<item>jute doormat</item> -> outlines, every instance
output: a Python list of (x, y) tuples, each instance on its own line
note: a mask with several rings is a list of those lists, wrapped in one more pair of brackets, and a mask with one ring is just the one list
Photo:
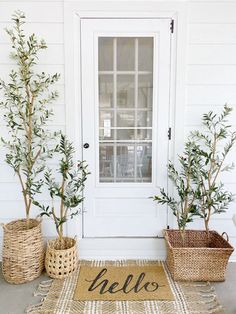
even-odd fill
[(77, 283), (73, 299), (79, 301), (91, 301), (95, 300), (106, 301), (124, 301), (157, 300), (164, 300), (173, 301), (174, 299), (163, 265), (159, 264), (160, 265), (130, 266), (119, 267), (113, 266), (95, 267), (85, 266), (81, 266), (79, 271)]
[[(172, 279), (164, 262), (137, 261), (95, 262), (81, 261), (79, 265), (78, 270), (69, 277), (64, 280), (49, 280), (41, 283), (35, 295), (43, 297), (40, 303), (29, 307), (26, 311), (27, 313), (40, 314), (116, 314), (201, 314), (214, 313), (220, 314), (225, 313), (218, 301), (213, 288), (207, 283), (198, 283), (174, 282)], [(174, 297), (173, 301), (161, 300), (129, 301), (94, 301), (90, 300), (86, 301), (82, 301), (74, 300), (75, 292), (80, 271), (82, 266), (88, 266), (92, 268), (98, 268), (111, 266), (116, 267), (118, 273), (124, 266), (150, 266), (158, 266), (163, 265), (164, 270), (171, 290)]]

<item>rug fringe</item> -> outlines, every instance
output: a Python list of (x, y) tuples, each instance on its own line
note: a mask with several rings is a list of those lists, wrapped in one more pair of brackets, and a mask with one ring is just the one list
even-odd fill
[(40, 311), (50, 289), (54, 280), (52, 279), (48, 280), (43, 281), (39, 284), (37, 290), (32, 294), (36, 297), (37, 296), (43, 296), (43, 298), (39, 301), (41, 302), (31, 305), (30, 305), (26, 308), (25, 313), (40, 313)]
[[(180, 282), (182, 283), (179, 283), (190, 306), (189, 313), (203, 314), (207, 313), (212, 314), (221, 314), (225, 313), (224, 309), (217, 299), (217, 296), (215, 292), (215, 288), (208, 282), (204, 283), (184, 282)], [(207, 311), (204, 307), (204, 311), (201, 307), (203, 306), (208, 306)], [(194, 289), (192, 290), (192, 292), (190, 288)], [(199, 299), (200, 296), (200, 301)]]
[(42, 281), (39, 285), (37, 290), (34, 292), (34, 296), (47, 296), (47, 292), (48, 293), (53, 281), (52, 279), (50, 280)]
[(43, 298), (39, 303), (32, 305), (28, 306), (25, 311), (25, 313), (39, 313), (40, 310), (43, 304), (45, 298)]

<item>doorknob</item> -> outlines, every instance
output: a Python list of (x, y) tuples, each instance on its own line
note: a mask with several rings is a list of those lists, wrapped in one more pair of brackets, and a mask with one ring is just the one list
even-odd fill
[(86, 149), (89, 148), (89, 143), (86, 143), (82, 146)]

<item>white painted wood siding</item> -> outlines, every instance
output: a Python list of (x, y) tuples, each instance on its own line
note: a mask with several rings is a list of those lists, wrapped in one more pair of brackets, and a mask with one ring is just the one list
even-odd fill
[[(185, 116), (184, 123), (186, 137), (190, 130), (198, 128), (200, 124), (201, 114), (210, 110), (221, 111), (223, 104), (227, 103), (233, 107), (234, 111), (231, 119), (231, 123), (236, 130), (236, 26), (236, 3), (223, 1), (211, 3), (207, 2), (190, 3), (188, 14), (188, 32), (187, 55), (187, 74), (186, 93)], [(236, 204), (232, 203), (226, 213), (219, 215), (212, 216), (211, 228), (221, 232), (225, 231), (229, 234), (231, 243), (236, 247), (236, 229), (231, 218), (236, 211)], [(222, 175), (222, 180), (230, 191), (236, 194), (236, 169), (231, 172)], [(233, 152), (229, 157), (228, 161), (236, 161), (236, 146)], [(202, 221), (196, 221), (192, 227), (203, 227)], [(236, 254), (234, 253), (231, 259), (236, 260)]]
[[(177, 71), (186, 71), (185, 98), (184, 111), (182, 117), (183, 121), (177, 120), (176, 130), (184, 125), (184, 134), (179, 140), (183, 142), (189, 130), (199, 127), (201, 114), (211, 109), (220, 110), (224, 103), (227, 103), (235, 108), (232, 123), (236, 129), (236, 3), (232, 1), (186, 1), (186, 3), (180, 2), (181, 7), (185, 7), (187, 14), (187, 26), (188, 38), (185, 46), (181, 47), (183, 53), (187, 51), (186, 68), (179, 70), (177, 64)], [(60, 72), (62, 77), (57, 87), (60, 94), (59, 100), (54, 106), (55, 116), (49, 127), (56, 129), (65, 129), (65, 125), (64, 74), (64, 38), (63, 1), (47, 1), (20, 0), (16, 1), (0, 1), (0, 76), (5, 78), (12, 65), (8, 58), (10, 44), (3, 28), (9, 25), (10, 17), (13, 11), (17, 9), (25, 11), (27, 18), (27, 31), (36, 33), (47, 41), (48, 49), (42, 54), (38, 68), (51, 72)], [(12, 172), (4, 162), (4, 153), (1, 148), (0, 153), (0, 222), (7, 222), (15, 218), (24, 217), (23, 204), (20, 192), (20, 187)], [(230, 206), (228, 213), (213, 218), (211, 227), (221, 232), (225, 231), (229, 233), (232, 244), (236, 247), (236, 229), (231, 219), (236, 210), (236, 203)], [(159, 2), (148, 4), (148, 1), (139, 1), (135, 5), (133, 1), (127, 1), (127, 12), (134, 10), (159, 11)], [(236, 193), (236, 169), (230, 174), (225, 174), (224, 178), (226, 185), (232, 192)], [(44, 219), (43, 227), (45, 236), (55, 236), (54, 228), (48, 220)], [(160, 1), (167, 11), (175, 11), (178, 1), (174, 1), (164, 4)], [(91, 3), (94, 11), (99, 10), (99, 1)], [(112, 11), (114, 7), (113, 1), (108, 1), (108, 10)], [(236, 160), (236, 147), (229, 160)], [(34, 208), (31, 213), (33, 217), (39, 211)], [(0, 247), (2, 240), (2, 231), (0, 231)], [(201, 222), (196, 222), (194, 226), (200, 226)], [(181, 143), (177, 143), (176, 147), (181, 147)], [(232, 259), (236, 260), (236, 252)], [(1, 137), (5, 132), (3, 127)], [(2, 127), (2, 121), (0, 117), (0, 124)], [(109, 250), (108, 255), (113, 255)], [(46, 198), (42, 195), (42, 199)]]

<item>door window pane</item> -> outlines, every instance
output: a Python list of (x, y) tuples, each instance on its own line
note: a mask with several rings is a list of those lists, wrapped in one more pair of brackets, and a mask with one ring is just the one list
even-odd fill
[(152, 125), (152, 111), (138, 111), (137, 114), (137, 127), (151, 127)]
[(117, 75), (117, 107), (120, 108), (127, 108), (134, 107), (135, 105), (135, 79), (134, 75)]
[(109, 71), (113, 70), (113, 38), (100, 37), (99, 40), (99, 70), (102, 71)]
[(138, 43), (138, 65), (139, 71), (153, 71), (153, 38), (149, 37), (145, 38), (139, 38)]
[(153, 93), (153, 79), (152, 75), (139, 75), (138, 80), (138, 107), (143, 108), (150, 108), (152, 111)]
[(117, 38), (117, 70), (120, 71), (131, 71), (135, 69), (135, 39), (131, 37), (130, 38), (120, 37), (122, 38)]
[(133, 37), (103, 37), (98, 39), (99, 67), (98, 65), (99, 84), (99, 145), (100, 149), (99, 154), (99, 163), (100, 167), (99, 178), (100, 182), (152, 182), (152, 135), (153, 117), (152, 113), (153, 109), (153, 37)]
[(137, 140), (142, 141), (140, 140), (150, 141), (152, 138), (152, 130), (146, 129), (137, 129), (136, 141)]
[(114, 90), (113, 81), (113, 76), (111, 75), (99, 75), (99, 106), (100, 108), (107, 107), (113, 107), (113, 102), (114, 104), (113, 97)]
[(99, 123), (100, 127), (105, 127), (103, 128), (112, 127), (114, 126), (114, 122), (113, 111), (104, 110), (100, 110), (100, 118)]
[(126, 181), (127, 178), (134, 178), (135, 169), (134, 168), (135, 163), (134, 162), (135, 154), (135, 150), (134, 145), (126, 145), (122, 146), (118, 146), (117, 149), (117, 178), (120, 182), (125, 181)]
[(104, 182), (111, 182), (113, 181), (114, 167), (114, 153), (113, 146), (109, 146), (100, 144), (99, 155), (99, 167), (100, 177), (102, 177)]
[(152, 148), (151, 144), (147, 144), (149, 145), (138, 145), (137, 148), (137, 172), (136, 170), (137, 176), (137, 181), (142, 182), (143, 182), (144, 179), (149, 177), (151, 176), (152, 168)]
[(128, 111), (120, 110), (118, 111), (117, 112), (117, 127), (135, 127), (135, 111), (131, 110)]
[(117, 132), (117, 140), (134, 140), (135, 138), (135, 130), (133, 129), (118, 129)]
[(99, 140), (103, 142), (107, 140), (107, 141), (110, 140), (108, 141), (114, 140), (114, 130), (110, 128), (100, 128), (99, 133)]

